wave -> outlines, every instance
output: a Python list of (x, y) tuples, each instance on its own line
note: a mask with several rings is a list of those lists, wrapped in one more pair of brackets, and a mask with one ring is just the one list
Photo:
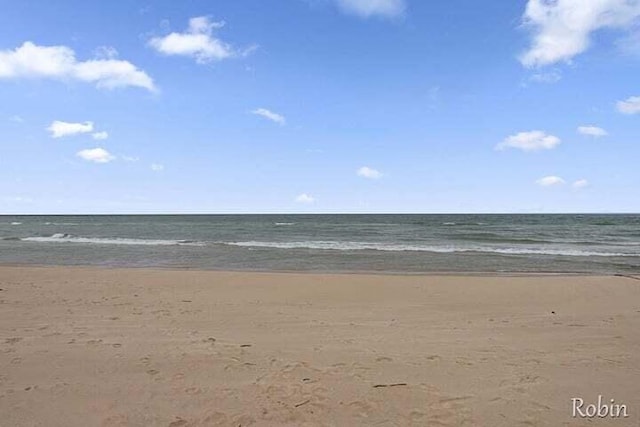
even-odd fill
[(291, 226), (296, 224), (293, 222), (277, 222), (273, 224), (277, 226)]
[(171, 240), (149, 239), (123, 238), (109, 238), (87, 237), (80, 237), (62, 233), (57, 233), (47, 237), (39, 236), (20, 238), (21, 241), (55, 243), (80, 243), (91, 244), (114, 245), (134, 245), (157, 246), (203, 246), (205, 243), (188, 240)]
[(615, 245), (618, 246), (640, 246), (640, 242), (615, 242)]
[[(453, 240), (481, 242), (489, 242), (506, 244), (510, 243), (548, 244), (551, 243), (564, 243), (557, 240), (552, 240), (540, 238), (524, 237), (514, 237), (509, 235), (494, 233), (466, 233), (462, 234), (452, 234), (446, 237)], [(580, 242), (564, 242), (567, 243), (582, 243)]]
[(367, 250), (401, 252), (422, 252), (445, 253), (491, 253), (509, 255), (541, 255), (572, 256), (627, 257), (640, 257), (640, 254), (586, 251), (582, 250), (562, 249), (519, 248), (509, 247), (505, 248), (476, 246), (443, 246), (375, 243), (357, 242), (319, 241), (281, 242), (248, 241), (240, 242), (223, 242), (222, 244), (234, 246), (253, 248), (300, 249), (334, 250), (341, 251), (352, 251)]
[(485, 225), (485, 223), (483, 222), (444, 222), (440, 225), (449, 226), (478, 226)]
[(10, 225), (22, 225), (22, 222), (11, 222)]

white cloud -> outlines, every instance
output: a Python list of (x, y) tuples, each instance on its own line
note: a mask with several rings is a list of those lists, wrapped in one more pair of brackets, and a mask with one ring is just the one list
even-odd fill
[(115, 159), (116, 157), (112, 155), (106, 150), (102, 148), (94, 148), (92, 149), (86, 149), (79, 151), (76, 155), (84, 160), (93, 162), (98, 163), (107, 163)]
[(114, 59), (118, 57), (118, 52), (114, 47), (108, 46), (101, 46), (97, 48), (96, 48), (94, 52), (96, 59)]
[(356, 15), (362, 17), (367, 18), (372, 16), (395, 17), (403, 15), (406, 9), (406, 5), (405, 0), (336, 0), (340, 9), (347, 13)]
[(537, 83), (545, 83), (549, 84), (556, 83), (562, 79), (562, 74), (557, 70), (553, 70), (548, 72), (535, 73), (528, 79), (531, 81)]
[(92, 138), (96, 140), (106, 140), (109, 136), (108, 132), (104, 131), (99, 131), (101, 132), (96, 132), (92, 134)]
[(553, 135), (549, 135), (542, 131), (535, 130), (535, 131), (522, 132), (509, 136), (495, 147), (496, 150), (503, 150), (507, 148), (516, 148), (525, 151), (534, 151), (546, 149), (553, 149), (561, 142), (559, 138)]
[(628, 98), (624, 101), (617, 101), (617, 107), (618, 111), (624, 114), (636, 114), (640, 113), (640, 96), (633, 96)]
[(530, 49), (523, 54), (519, 59), (524, 66), (530, 67), (547, 65), (563, 61), (568, 62), (575, 56), (587, 50), (590, 44), (591, 33), (603, 28), (624, 29), (629, 28), (640, 16), (640, 1), (634, 0), (529, 0), (523, 16), (524, 25), (532, 30), (533, 35)]
[(139, 161), (139, 159), (138, 157), (128, 156), (122, 156), (122, 159), (126, 162), (135, 162)]
[(214, 36), (213, 31), (221, 28), (226, 24), (223, 22), (212, 22), (209, 17), (205, 16), (190, 18), (189, 25), (186, 31), (181, 33), (173, 32), (163, 37), (154, 37), (149, 42), (149, 46), (161, 53), (167, 55), (178, 55), (192, 57), (199, 63), (205, 63), (217, 60), (221, 60), (238, 55), (247, 55), (251, 50), (239, 53), (235, 51), (233, 47)]
[(315, 202), (315, 198), (310, 195), (306, 193), (302, 193), (296, 197), (295, 201), (299, 203), (310, 204)]
[(111, 58), (98, 58), (85, 61), (78, 61), (73, 50), (65, 46), (40, 46), (28, 41), (13, 50), (6, 50), (0, 51), (0, 79), (25, 78), (47, 78), (59, 80), (76, 80), (93, 83), (99, 88), (106, 88), (110, 89), (129, 86), (141, 87), (151, 91), (156, 90), (152, 79), (144, 72), (128, 61)]
[(252, 114), (258, 115), (281, 125), (285, 125), (286, 121), (285, 117), (280, 114), (276, 113), (264, 108), (259, 108), (252, 111)]
[(578, 133), (584, 135), (596, 137), (600, 137), (608, 135), (608, 132), (602, 128), (594, 126), (579, 126), (577, 129)]
[(557, 176), (546, 176), (536, 181), (536, 184), (546, 187), (551, 186), (553, 186), (565, 184), (565, 181), (561, 178)]
[(164, 171), (164, 167), (165, 168), (163, 164), (153, 163), (150, 167), (152, 171), (156, 172), (160, 172)]
[(587, 187), (589, 184), (589, 182), (585, 179), (581, 179), (576, 181), (572, 184), (572, 187), (578, 189)]
[(378, 170), (370, 168), (366, 166), (363, 166), (356, 171), (357, 175), (368, 179), (378, 179), (383, 176), (382, 175)]
[(16, 123), (24, 123), (25, 121), (21, 116), (17, 115), (14, 115), (9, 118), (9, 121)]
[(50, 126), (45, 129), (50, 132), (52, 138), (58, 138), (80, 134), (93, 132), (94, 128), (93, 122), (89, 121), (82, 123), (78, 123), (59, 121), (57, 120), (52, 122)]

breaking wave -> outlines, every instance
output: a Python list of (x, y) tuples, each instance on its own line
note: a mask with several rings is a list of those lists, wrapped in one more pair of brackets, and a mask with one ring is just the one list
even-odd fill
[(49, 236), (38, 236), (22, 238), (19, 240), (33, 242), (69, 243), (99, 244), (106, 245), (134, 245), (157, 246), (203, 246), (203, 243), (189, 240), (171, 240), (149, 239), (123, 238), (108, 238), (86, 237), (74, 236), (70, 234), (58, 233)]
[(272, 242), (257, 241), (243, 241), (239, 242), (224, 242), (225, 245), (254, 248), (301, 249), (348, 251), (368, 250), (401, 252), (406, 251), (413, 252), (458, 253), (470, 252), (479, 253), (491, 253), (509, 255), (542, 255), (587, 257), (588, 256), (611, 257), (640, 257), (640, 253), (601, 252), (569, 249), (564, 249), (513, 247), (462, 246), (444, 246), (378, 243), (354, 242), (322, 241)]

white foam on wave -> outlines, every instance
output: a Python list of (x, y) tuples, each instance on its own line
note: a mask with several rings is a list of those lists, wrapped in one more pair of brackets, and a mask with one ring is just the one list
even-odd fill
[(252, 241), (244, 241), (240, 242), (225, 242), (224, 244), (241, 247), (256, 248), (299, 249), (312, 249), (345, 251), (368, 250), (382, 251), (405, 252), (462, 253), (466, 252), (487, 253), (493, 253), (509, 255), (542, 255), (571, 256), (630, 257), (640, 257), (640, 254), (590, 251), (566, 249), (552, 249), (502, 247), (472, 246), (443, 246), (396, 244), (354, 242), (320, 241), (276, 242)]
[(22, 222), (12, 222), (9, 224), (14, 225), (22, 225)]
[(621, 242), (619, 241), (614, 243), (616, 244), (614, 245), (619, 246), (640, 246), (640, 241), (638, 242)]
[(278, 226), (291, 226), (296, 224), (293, 222), (276, 222), (275, 225)]
[(114, 245), (134, 245), (157, 246), (203, 246), (205, 243), (185, 240), (171, 240), (149, 239), (121, 238), (110, 238), (80, 237), (62, 233), (57, 233), (50, 236), (43, 237), (41, 236), (27, 237), (19, 240), (34, 242), (57, 243), (80, 243), (91, 244)]

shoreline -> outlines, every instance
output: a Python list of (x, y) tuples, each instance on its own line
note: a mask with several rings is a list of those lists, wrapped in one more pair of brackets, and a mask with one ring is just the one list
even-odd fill
[(564, 271), (566, 272), (546, 271), (535, 272), (525, 271), (422, 271), (362, 270), (285, 270), (263, 269), (248, 269), (212, 268), (168, 266), (132, 266), (110, 265), (76, 264), (4, 263), (0, 262), (0, 268), (59, 268), (105, 270), (160, 271), (202, 272), (264, 274), (293, 275), (370, 276), (383, 276), (400, 277), (404, 276), (415, 277), (441, 276), (446, 277), (579, 277), (625, 277), (640, 280), (640, 273), (614, 273), (606, 274), (602, 273), (576, 272)]

